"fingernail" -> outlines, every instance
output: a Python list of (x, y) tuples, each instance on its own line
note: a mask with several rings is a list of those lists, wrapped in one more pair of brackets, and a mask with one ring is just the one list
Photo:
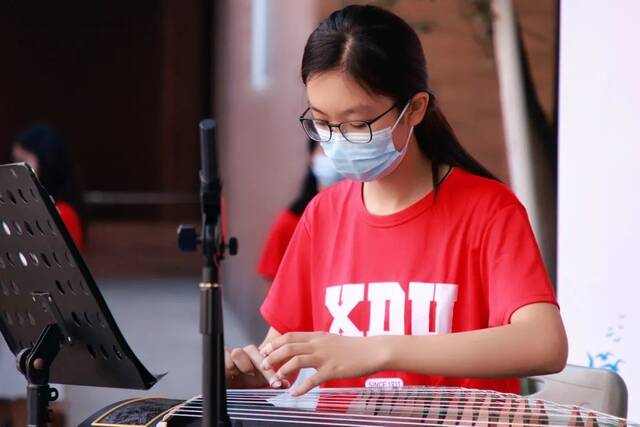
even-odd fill
[(262, 369), (267, 370), (271, 369), (271, 367), (267, 360), (263, 360), (263, 362), (261, 364)]
[(285, 388), (289, 388), (291, 385), (291, 383), (287, 380), (282, 380), (283, 386)]
[(274, 388), (280, 388), (282, 385), (281, 381), (276, 381), (272, 383), (271, 387)]
[(265, 357), (272, 352), (272, 345), (269, 343), (268, 343), (260, 350), (261, 354)]
[(290, 392), (291, 396), (296, 397), (300, 395), (299, 391), (296, 389), (295, 389)]

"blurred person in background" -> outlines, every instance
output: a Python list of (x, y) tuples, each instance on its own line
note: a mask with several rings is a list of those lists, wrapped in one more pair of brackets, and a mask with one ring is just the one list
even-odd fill
[(289, 242), (300, 219), (307, 205), (318, 192), (340, 181), (342, 177), (336, 170), (331, 161), (324, 153), (318, 143), (308, 138), (308, 148), (309, 156), (307, 172), (300, 188), (298, 196), (288, 207), (279, 214), (272, 226), (260, 258), (257, 271), (266, 281), (269, 286), (274, 278)]
[(25, 162), (33, 169), (43, 186), (54, 199), (61, 218), (79, 250), (82, 251), (84, 246), (83, 208), (82, 197), (76, 178), (72, 160), (67, 147), (56, 131), (46, 124), (34, 124), (20, 133), (15, 139), (12, 150), (12, 157), (15, 162)]
[[(43, 186), (54, 199), (61, 218), (78, 249), (82, 252), (84, 245), (84, 230), (82, 218), (83, 206), (81, 194), (75, 176), (74, 169), (68, 149), (56, 131), (46, 124), (35, 124), (17, 134), (12, 149), (12, 161), (17, 162), (23, 162), (27, 164), (33, 169)], [(14, 356), (3, 343), (0, 343), (0, 427), (16, 427), (26, 425), (26, 403), (25, 398), (26, 382), (23, 376), (17, 372)], [(61, 422), (59, 410), (54, 407), (55, 414), (54, 426)]]

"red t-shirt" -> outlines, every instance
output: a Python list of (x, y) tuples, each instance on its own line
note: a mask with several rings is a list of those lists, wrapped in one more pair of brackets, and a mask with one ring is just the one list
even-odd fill
[[(369, 213), (363, 203), (361, 193), (362, 183), (344, 181), (321, 193), (309, 204), (294, 234), (261, 312), (268, 323), (281, 333), (296, 331), (325, 331), (352, 336), (386, 335), (423, 335), (467, 331), (508, 324), (513, 312), (524, 305), (540, 302), (557, 303), (524, 208), (504, 184), (454, 168), (441, 185), (436, 197), (432, 192), (403, 211), (381, 217)], [(457, 378), (386, 371), (363, 378), (329, 381), (325, 387), (358, 387), (388, 384), (407, 385), (431, 385), (489, 389), (506, 392), (519, 393), (519, 379), (485, 379)]]
[(72, 206), (64, 202), (56, 202), (55, 206), (58, 210), (60, 216), (79, 251), (83, 251), (84, 241), (83, 231), (80, 217)]
[(279, 266), (292, 236), (300, 219), (295, 213), (288, 209), (279, 214), (268, 235), (267, 240), (262, 252), (258, 266), (258, 273), (264, 277), (271, 279), (275, 277)]

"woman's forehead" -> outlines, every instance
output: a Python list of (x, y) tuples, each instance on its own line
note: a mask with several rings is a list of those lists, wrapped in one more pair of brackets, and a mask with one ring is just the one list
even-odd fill
[(391, 102), (389, 97), (374, 94), (366, 90), (346, 73), (341, 70), (332, 70), (325, 72), (316, 74), (311, 76), (307, 82), (306, 88), (310, 106), (314, 112), (331, 115), (367, 114), (375, 112), (379, 110), (380, 106), (388, 105)]

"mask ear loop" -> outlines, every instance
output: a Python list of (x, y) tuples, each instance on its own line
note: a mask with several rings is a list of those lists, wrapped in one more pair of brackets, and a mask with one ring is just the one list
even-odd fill
[(411, 102), (411, 100), (409, 100), (404, 107), (401, 112), (401, 113), (394, 124), (391, 129), (391, 132), (393, 132), (403, 116)]
[[(409, 100), (406, 104), (398, 118), (394, 124), (391, 129), (391, 136), (397, 125), (403, 116), (411, 102), (411, 100)], [(408, 135), (403, 147), (400, 151), (402, 155), (403, 158), (406, 151), (407, 151), (409, 140), (413, 132), (414, 128), (414, 126), (412, 126), (409, 131)]]
[[(378, 178), (378, 179), (383, 177), (393, 172), (402, 161), (407, 153), (409, 141), (414, 129), (414, 126), (412, 126), (409, 131), (408, 135), (403, 148), (399, 151), (396, 150), (399, 154), (397, 158), (392, 165), (384, 175)], [(391, 129), (390, 138), (391, 136), (391, 142), (393, 146), (393, 140), (392, 133), (400, 119), (403, 115), (407, 108), (410, 102), (410, 100), (405, 106), (402, 111), (398, 119)], [(395, 150), (395, 144), (394, 147)]]

